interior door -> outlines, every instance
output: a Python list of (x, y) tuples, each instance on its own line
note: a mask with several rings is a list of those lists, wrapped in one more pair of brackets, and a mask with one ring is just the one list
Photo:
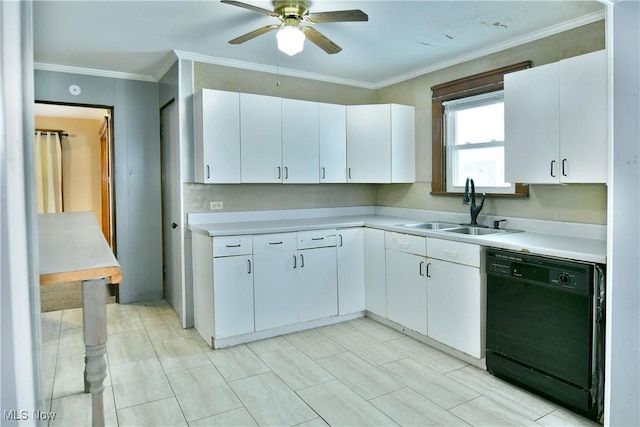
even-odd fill
[(176, 102), (173, 101), (161, 109), (161, 133), (162, 167), (163, 249), (164, 292), (165, 297), (184, 322), (185, 305), (184, 290), (182, 285), (184, 276), (183, 261), (183, 247), (182, 243), (184, 231), (180, 211), (181, 202), (180, 189), (182, 183), (179, 160), (178, 112)]

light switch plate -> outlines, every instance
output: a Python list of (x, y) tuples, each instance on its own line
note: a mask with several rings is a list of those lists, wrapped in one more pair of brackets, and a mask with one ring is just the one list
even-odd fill
[(223, 209), (223, 202), (221, 201), (212, 201), (214, 202), (210, 202), (210, 210), (218, 210)]

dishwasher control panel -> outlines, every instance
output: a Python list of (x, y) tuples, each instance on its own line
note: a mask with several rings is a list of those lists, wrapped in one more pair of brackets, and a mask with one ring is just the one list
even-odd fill
[(487, 274), (509, 277), (537, 284), (584, 292), (590, 292), (590, 285), (593, 274), (593, 265), (576, 261), (567, 260), (500, 250), (489, 249), (487, 252), (486, 263)]

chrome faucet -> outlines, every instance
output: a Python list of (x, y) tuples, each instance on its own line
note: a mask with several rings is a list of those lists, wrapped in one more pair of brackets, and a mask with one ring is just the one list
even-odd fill
[(467, 205), (471, 202), (470, 208), (470, 212), (471, 218), (470, 225), (475, 226), (482, 226), (477, 224), (477, 218), (479, 214), (483, 207), (486, 196), (484, 192), (481, 202), (479, 206), (476, 205), (475, 194), (475, 186), (474, 182), (472, 178), (467, 178), (465, 185), (465, 191), (463, 199), (463, 204)]

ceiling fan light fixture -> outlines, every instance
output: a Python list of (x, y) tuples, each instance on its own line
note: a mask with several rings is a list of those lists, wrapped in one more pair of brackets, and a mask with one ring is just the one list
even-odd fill
[(298, 26), (287, 26), (282, 27), (276, 34), (278, 49), (290, 56), (292, 56), (302, 51), (304, 46), (305, 36)]

